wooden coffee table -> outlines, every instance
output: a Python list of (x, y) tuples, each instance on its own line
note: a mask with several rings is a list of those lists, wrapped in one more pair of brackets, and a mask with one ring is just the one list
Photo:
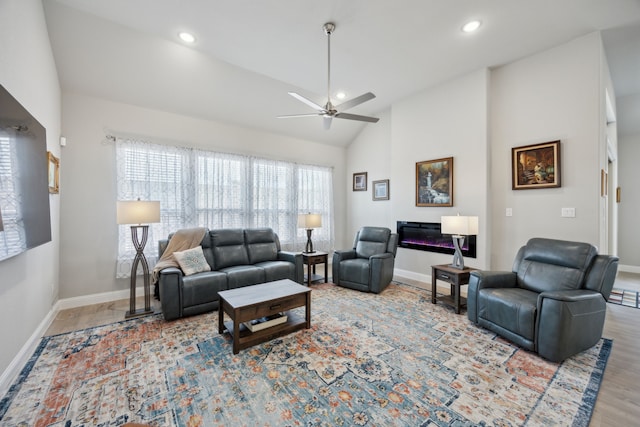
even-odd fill
[[(233, 354), (237, 354), (240, 350), (304, 328), (311, 328), (311, 289), (287, 279), (244, 287), (219, 292), (220, 303), (219, 310), (219, 333), (224, 333), (225, 329), (233, 336)], [(302, 306), (306, 308), (305, 318), (291, 312), (287, 312), (288, 318), (286, 322), (253, 333), (242, 323), (286, 311)], [(224, 323), (224, 312), (233, 320)]]

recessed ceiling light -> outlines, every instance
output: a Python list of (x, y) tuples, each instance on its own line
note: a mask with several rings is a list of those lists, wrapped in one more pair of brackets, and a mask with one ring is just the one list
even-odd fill
[(335, 94), (336, 98), (340, 100), (345, 99), (347, 95), (346, 94), (345, 92), (341, 91), (340, 91)]
[(195, 42), (195, 37), (193, 34), (186, 32), (180, 32), (178, 35), (180, 39), (186, 43), (187, 43), (191, 44)]
[(470, 33), (475, 31), (478, 30), (481, 25), (481, 21), (477, 20), (473, 20), (468, 22), (462, 27), (462, 31), (466, 33)]

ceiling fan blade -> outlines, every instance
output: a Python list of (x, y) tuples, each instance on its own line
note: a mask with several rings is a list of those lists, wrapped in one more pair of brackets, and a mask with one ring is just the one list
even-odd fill
[(288, 94), (300, 101), (313, 108), (317, 110), (325, 112), (326, 110), (321, 106), (305, 97), (294, 92), (288, 92)]
[(338, 110), (343, 111), (354, 107), (371, 99), (375, 98), (374, 94), (370, 92), (364, 94), (352, 99), (345, 102), (335, 107)]
[(329, 130), (331, 126), (332, 121), (332, 117), (330, 116), (324, 116), (323, 121), (323, 126), (325, 130)]
[(324, 115), (323, 111), (318, 113), (300, 114), (289, 115), (285, 115), (277, 116), (277, 118), (287, 118), (306, 117), (315, 117)]
[(344, 119), (354, 120), (368, 122), (375, 123), (379, 121), (379, 118), (372, 117), (353, 114), (345, 113), (338, 113), (334, 115), (334, 117)]

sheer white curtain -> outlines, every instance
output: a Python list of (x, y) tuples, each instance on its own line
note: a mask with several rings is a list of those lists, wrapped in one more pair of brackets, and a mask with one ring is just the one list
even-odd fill
[[(306, 243), (306, 230), (297, 228), (297, 214), (312, 212), (322, 215), (322, 228), (313, 231), (313, 242), (316, 249), (328, 252), (333, 246), (333, 168), (299, 164), (240, 155), (168, 146), (117, 138), (116, 143), (117, 160), (118, 200), (160, 200), (162, 222), (150, 225), (149, 236), (145, 251), (150, 267), (155, 264), (157, 256), (157, 242), (180, 228), (203, 226), (210, 229), (225, 228), (270, 227), (277, 233), (284, 250), (301, 251)], [(120, 226), (117, 277), (129, 277), (135, 250), (132, 245), (129, 226)]]

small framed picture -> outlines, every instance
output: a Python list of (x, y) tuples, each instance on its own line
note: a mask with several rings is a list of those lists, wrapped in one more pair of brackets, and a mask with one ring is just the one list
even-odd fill
[(353, 173), (353, 191), (367, 191), (367, 172), (361, 172), (357, 173)]
[(512, 148), (512, 190), (530, 189), (552, 188), (561, 186), (561, 165), (560, 161), (561, 149), (560, 140)]
[(374, 201), (383, 200), (389, 200), (389, 179), (385, 179), (387, 180), (382, 180), (372, 181), (372, 186), (373, 190), (372, 195)]
[(59, 193), (59, 159), (50, 152), (48, 152), (48, 185), (49, 193), (55, 194)]

